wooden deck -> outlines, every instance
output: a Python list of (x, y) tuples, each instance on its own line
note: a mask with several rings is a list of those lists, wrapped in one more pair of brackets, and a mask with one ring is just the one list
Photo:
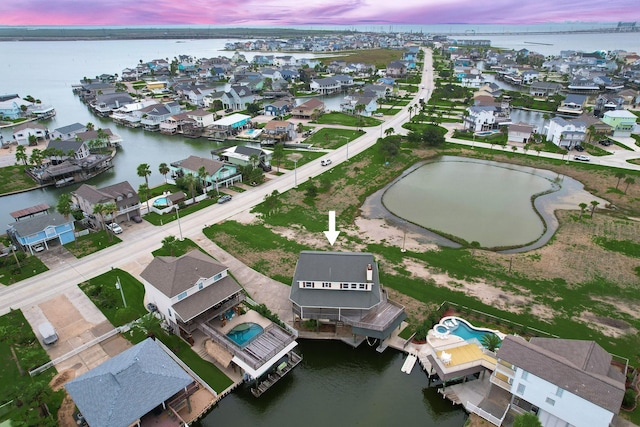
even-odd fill
[[(483, 353), (481, 349), (476, 344), (470, 344), (451, 348), (444, 350), (451, 355), (451, 362), (446, 366), (452, 367), (465, 364), (479, 360), (483, 360), (490, 364), (494, 365), (498, 362), (496, 359)], [(437, 352), (438, 359), (441, 355), (441, 352)]]
[(258, 383), (256, 387), (252, 387), (251, 390), (252, 394), (256, 397), (259, 397), (282, 378), (296, 366), (302, 361), (302, 356), (294, 352), (289, 352), (289, 359), (286, 363), (285, 367), (281, 369), (277, 369), (273, 372), (268, 374), (267, 375), (266, 379)]

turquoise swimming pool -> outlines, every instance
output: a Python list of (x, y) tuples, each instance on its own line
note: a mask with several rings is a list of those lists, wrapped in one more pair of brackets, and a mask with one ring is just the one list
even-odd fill
[(155, 200), (154, 199), (153, 205), (154, 207), (159, 208), (167, 207), (169, 204), (168, 200), (166, 197), (162, 197)]
[(243, 347), (250, 343), (250, 342), (264, 330), (260, 325), (252, 322), (246, 322), (237, 325), (225, 335), (234, 342), (241, 347)]
[(482, 338), (486, 335), (498, 335), (491, 330), (484, 328), (478, 328), (474, 327), (465, 320), (457, 317), (448, 317), (441, 320), (440, 323), (434, 326), (434, 330), (441, 338), (450, 335), (454, 335), (466, 341), (475, 340), (482, 344)]

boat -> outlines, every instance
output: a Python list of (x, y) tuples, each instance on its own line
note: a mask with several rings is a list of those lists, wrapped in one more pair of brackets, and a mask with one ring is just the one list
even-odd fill
[(72, 184), (74, 181), (74, 177), (68, 177), (59, 180), (55, 182), (55, 186), (59, 188), (59, 187), (63, 187)]

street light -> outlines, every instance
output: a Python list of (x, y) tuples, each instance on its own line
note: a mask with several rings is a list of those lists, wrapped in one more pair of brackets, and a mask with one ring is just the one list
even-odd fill
[(181, 228), (180, 220), (179, 215), (179, 206), (177, 205), (175, 205), (177, 218), (179, 230), (180, 235), (180, 239), (182, 242), (183, 238)]
[(349, 150), (348, 152), (349, 147), (349, 143), (347, 140), (346, 147), (346, 160), (350, 159), (349, 158)]
[(117, 276), (116, 287), (116, 289), (119, 289), (121, 294), (122, 299), (125, 309), (127, 306), (127, 305), (123, 291), (120, 281), (119, 276)]
[(294, 187), (297, 188), (297, 159), (295, 159), (293, 160), (294, 164)]

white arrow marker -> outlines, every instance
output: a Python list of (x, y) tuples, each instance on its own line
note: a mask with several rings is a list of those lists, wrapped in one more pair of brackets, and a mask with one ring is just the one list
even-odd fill
[(340, 233), (339, 231), (336, 231), (335, 220), (335, 211), (329, 211), (329, 229), (328, 231), (324, 231), (324, 233), (328, 240), (331, 246), (332, 245), (333, 246), (337, 238)]

